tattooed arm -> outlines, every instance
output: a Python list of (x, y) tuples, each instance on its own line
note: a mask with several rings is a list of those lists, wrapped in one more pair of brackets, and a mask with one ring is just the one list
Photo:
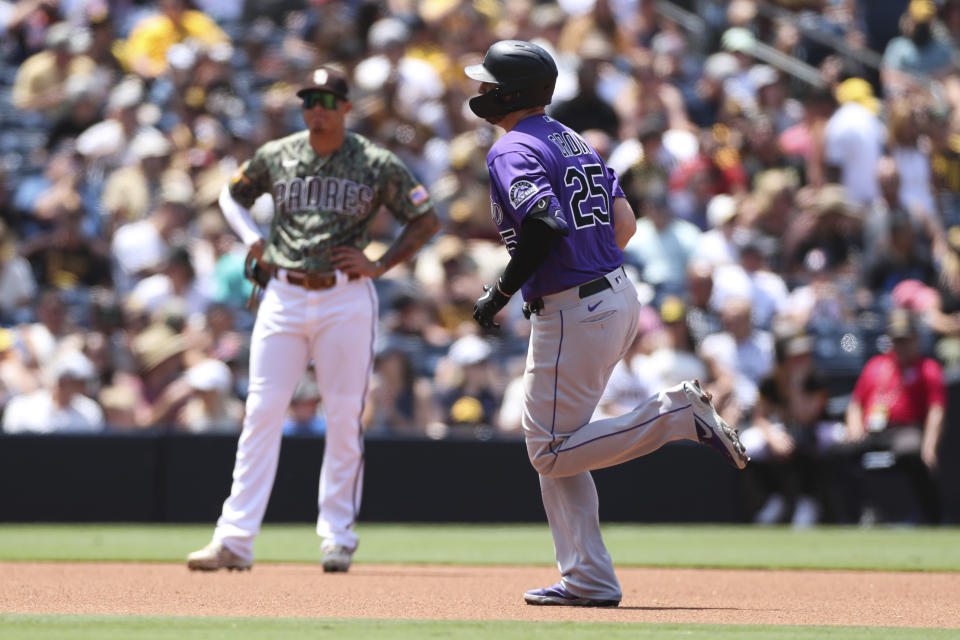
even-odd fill
[(331, 251), (331, 260), (334, 267), (350, 275), (357, 275), (378, 278), (391, 268), (413, 256), (440, 228), (441, 224), (435, 209), (431, 209), (425, 213), (411, 220), (384, 254), (375, 262), (369, 261), (359, 249), (346, 246), (334, 247)]

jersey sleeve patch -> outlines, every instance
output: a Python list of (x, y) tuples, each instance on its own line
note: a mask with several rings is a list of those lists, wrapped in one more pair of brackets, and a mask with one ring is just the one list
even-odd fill
[(420, 206), (428, 200), (429, 194), (423, 185), (418, 185), (408, 193), (408, 197), (411, 203), (415, 206)]
[(514, 209), (518, 209), (519, 206), (534, 196), (539, 190), (535, 184), (527, 180), (521, 179), (512, 183), (509, 190), (509, 196), (510, 202)]

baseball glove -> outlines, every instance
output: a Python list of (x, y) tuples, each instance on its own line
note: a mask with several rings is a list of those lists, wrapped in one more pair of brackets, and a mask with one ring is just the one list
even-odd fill
[(265, 289), (270, 279), (270, 273), (260, 265), (258, 261), (253, 257), (252, 253), (248, 253), (245, 260), (244, 269), (244, 276), (255, 285)]
[(245, 259), (244, 268), (244, 275), (254, 285), (249, 299), (247, 305), (251, 310), (255, 309), (258, 305), (261, 292), (266, 288), (271, 276), (268, 270), (263, 267), (254, 256), (253, 251), (249, 251)]

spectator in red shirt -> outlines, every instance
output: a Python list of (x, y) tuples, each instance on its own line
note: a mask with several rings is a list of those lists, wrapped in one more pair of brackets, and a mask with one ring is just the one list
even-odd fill
[(858, 451), (886, 450), (893, 454), (897, 464), (909, 475), (925, 517), (931, 522), (936, 522), (939, 516), (938, 497), (931, 473), (937, 466), (937, 449), (943, 428), (946, 392), (941, 366), (932, 358), (924, 356), (919, 349), (916, 322), (912, 312), (903, 308), (895, 308), (889, 314), (887, 333), (892, 342), (891, 351), (873, 357), (867, 362), (856, 383), (846, 414), (846, 424), (849, 441), (860, 444)]

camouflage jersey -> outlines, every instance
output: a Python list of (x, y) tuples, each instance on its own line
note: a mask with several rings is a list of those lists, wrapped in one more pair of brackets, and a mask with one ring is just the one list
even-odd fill
[(274, 201), (274, 214), (264, 254), (264, 261), (279, 267), (301, 271), (328, 272), (332, 270), (329, 256), (331, 247), (343, 245), (364, 249), (369, 242), (368, 225), (382, 204), (404, 224), (433, 208), (428, 193), (394, 153), (353, 132), (347, 132), (344, 143), (328, 157), (319, 156), (309, 144), (309, 132), (305, 130), (286, 137), (265, 143), (240, 167), (229, 188), (232, 196), (240, 205), (249, 208), (262, 193), (271, 193)]

